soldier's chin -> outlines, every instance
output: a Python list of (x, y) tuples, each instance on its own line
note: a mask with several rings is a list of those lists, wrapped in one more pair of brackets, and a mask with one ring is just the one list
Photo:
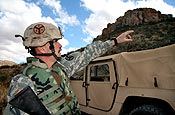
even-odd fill
[(57, 55), (57, 56), (56, 60), (59, 61), (61, 60), (61, 55), (59, 52), (60, 55)]

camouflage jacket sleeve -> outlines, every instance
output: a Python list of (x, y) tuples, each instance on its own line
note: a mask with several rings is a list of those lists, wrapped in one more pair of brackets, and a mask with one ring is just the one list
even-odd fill
[(109, 40), (104, 42), (100, 41), (97, 41), (89, 45), (85, 48), (83, 52), (75, 52), (71, 54), (66, 56), (62, 59), (62, 63), (65, 67), (65, 70), (69, 77), (73, 75), (76, 72), (83, 69), (83, 68), (89, 64), (89, 62), (98, 57), (104, 54), (110, 49), (113, 47), (112, 42), (113, 41)]
[[(8, 102), (13, 98), (16, 93), (24, 88), (24, 87), (29, 86), (34, 90), (34, 87), (32, 82), (29, 78), (22, 74), (17, 74), (19, 75), (14, 76), (11, 81), (8, 91), (7, 95), (8, 101)], [(13, 106), (8, 103), (4, 111), (3, 115), (27, 115), (29, 114), (25, 113), (22, 111), (18, 109), (13, 107)]]

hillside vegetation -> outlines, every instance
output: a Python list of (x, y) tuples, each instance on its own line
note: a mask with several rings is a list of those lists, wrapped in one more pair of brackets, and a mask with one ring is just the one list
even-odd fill
[[(140, 8), (138, 9), (130, 10), (125, 13), (124, 16), (117, 18), (115, 22), (111, 24), (111, 23), (107, 24), (107, 27), (102, 30), (102, 34), (94, 38), (93, 42), (97, 40), (106, 41), (104, 40), (111, 39), (111, 37), (116, 36), (122, 33), (123, 32), (131, 29), (135, 31), (132, 35), (132, 39), (133, 37), (134, 41), (130, 43), (120, 44), (116, 47), (115, 47), (110, 51), (109, 51), (104, 55), (108, 55), (123, 52), (139, 51), (141, 50), (152, 49), (164, 46), (170, 45), (175, 43), (175, 19), (170, 13), (169, 15), (161, 14), (161, 12), (154, 10), (156, 9), (146, 8)], [(7, 66), (9, 65), (5, 65), (0, 67), (0, 115), (2, 114), (2, 110), (3, 110), (7, 102), (7, 97), (6, 99), (7, 94), (7, 90), (9, 86), (12, 77), (22, 71), (23, 66), (19, 65)], [(78, 51), (82, 51), (85, 49), (83, 48), (79, 49), (78, 50)], [(73, 52), (68, 52), (71, 53)]]
[(21, 72), (22, 71), (22, 67), (19, 65), (11, 65), (13, 66), (6, 65), (2, 65), (4, 66), (0, 66), (0, 115), (2, 114), (2, 110), (3, 110), (7, 103), (7, 91), (12, 77)]

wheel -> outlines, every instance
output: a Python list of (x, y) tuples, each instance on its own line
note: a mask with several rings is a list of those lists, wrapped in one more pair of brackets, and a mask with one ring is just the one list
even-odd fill
[(139, 106), (133, 109), (129, 114), (130, 115), (168, 115), (165, 111), (164, 109), (163, 111), (163, 109), (153, 105), (142, 105), (140, 106)]

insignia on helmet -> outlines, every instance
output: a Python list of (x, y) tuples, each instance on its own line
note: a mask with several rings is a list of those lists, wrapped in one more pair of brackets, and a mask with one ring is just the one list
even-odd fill
[(45, 29), (44, 25), (40, 24), (38, 24), (34, 26), (33, 31), (35, 34), (42, 34), (45, 30)]

